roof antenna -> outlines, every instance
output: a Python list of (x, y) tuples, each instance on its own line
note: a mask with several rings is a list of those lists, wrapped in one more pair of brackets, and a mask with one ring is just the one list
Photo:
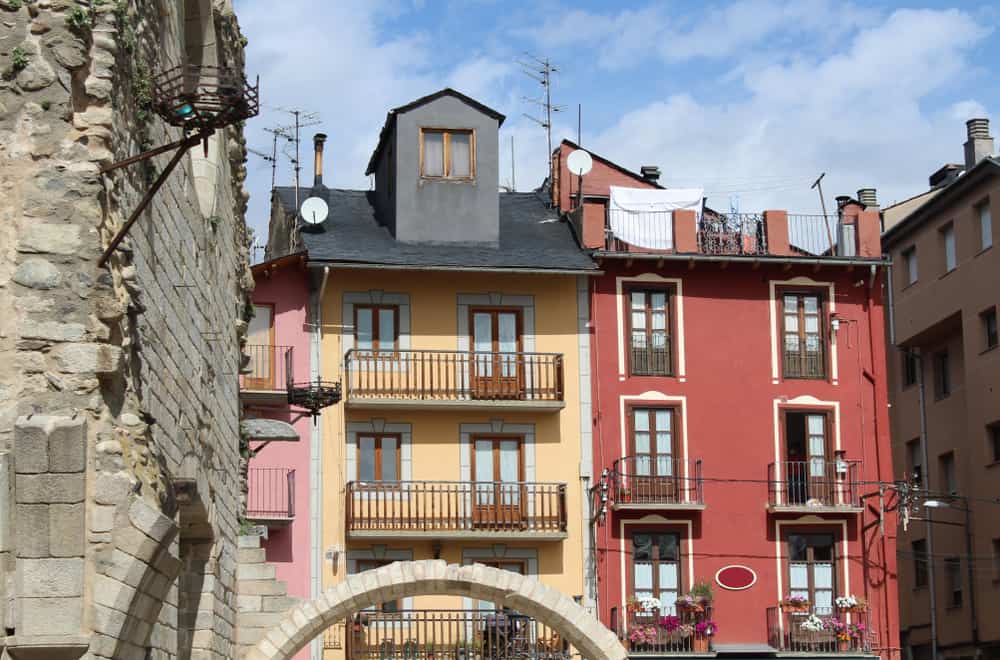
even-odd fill
[(824, 198), (822, 190), (821, 182), (825, 175), (823, 171), (812, 185), (811, 188), (818, 189), (826, 232), (830, 248), (832, 251), (834, 245), (827, 215)]
[(554, 175), (552, 160), (553, 147), (552, 142), (552, 114), (564, 110), (563, 106), (553, 104), (551, 98), (551, 77), (553, 73), (557, 73), (558, 69), (548, 58), (540, 59), (528, 53), (524, 55), (534, 61), (516, 60), (525, 75), (535, 80), (544, 87), (545, 91), (544, 99), (536, 99), (528, 97), (522, 97), (525, 101), (535, 104), (544, 110), (545, 118), (543, 119), (524, 113), (525, 117), (546, 129), (548, 145), (547, 157), (549, 173), (548, 177), (549, 185), (552, 185)]
[(295, 118), (293, 124), (275, 129), (289, 142), (294, 143), (294, 159), (286, 151), (285, 155), (289, 157), (294, 166), (295, 206), (297, 214), (300, 206), (300, 131), (304, 128), (321, 124), (318, 113), (307, 112), (299, 108), (290, 109), (277, 107), (278, 111), (290, 114)]

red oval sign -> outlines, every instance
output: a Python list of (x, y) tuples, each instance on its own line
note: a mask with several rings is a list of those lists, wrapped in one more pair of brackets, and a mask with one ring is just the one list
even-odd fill
[(742, 590), (750, 587), (757, 581), (757, 576), (755, 572), (748, 567), (740, 565), (731, 565), (722, 568), (716, 573), (715, 578), (716, 582), (723, 588), (731, 590)]

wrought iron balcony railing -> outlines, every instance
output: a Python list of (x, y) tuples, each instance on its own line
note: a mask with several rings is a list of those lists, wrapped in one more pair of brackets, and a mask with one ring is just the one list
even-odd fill
[(828, 508), (853, 510), (861, 507), (859, 480), (860, 462), (843, 460), (827, 461), (816, 459), (804, 461), (786, 461), (768, 464), (769, 505), (772, 509), (791, 508)]
[(346, 527), (350, 534), (368, 536), (414, 536), (459, 533), (463, 535), (516, 535), (564, 537), (567, 528), (566, 485), (561, 483), (443, 481), (351, 481), (346, 486)]
[(295, 470), (286, 468), (270, 467), (250, 467), (248, 474), (247, 518), (252, 520), (269, 521), (267, 520), (288, 521), (295, 517)]
[(649, 654), (653, 655), (676, 654), (712, 653), (711, 636), (705, 633), (708, 623), (713, 621), (713, 611), (711, 607), (698, 607), (679, 610), (675, 605), (671, 604), (658, 609), (627, 609), (611, 608), (611, 626), (631, 654)]
[(562, 402), (564, 397), (563, 354), (549, 353), (501, 353), (430, 350), (405, 350), (389, 352), (374, 352), (351, 350), (345, 356), (345, 378), (348, 402), (388, 400), (421, 401), (489, 401)]
[(363, 611), (351, 618), (345, 627), (347, 659), (359, 660), (569, 660), (572, 650), (556, 631), (532, 618), (515, 612), (485, 609), (461, 610), (396, 609), (393, 603), (379, 611)]
[(702, 461), (644, 454), (627, 456), (613, 462), (612, 475), (614, 502), (616, 507), (640, 508), (645, 505), (703, 505)]
[(868, 610), (862, 607), (852, 611), (839, 611), (833, 608), (810, 607), (793, 610), (781, 606), (768, 608), (766, 613), (769, 639), (769, 645), (781, 652), (820, 654), (870, 654), (877, 644), (875, 632), (870, 629)]

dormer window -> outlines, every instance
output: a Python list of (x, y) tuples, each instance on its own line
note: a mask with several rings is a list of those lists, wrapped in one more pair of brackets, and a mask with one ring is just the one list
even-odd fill
[(474, 134), (472, 130), (464, 129), (440, 129), (422, 128), (420, 150), (420, 176), (427, 178), (458, 179), (471, 179), (475, 177), (474, 156)]

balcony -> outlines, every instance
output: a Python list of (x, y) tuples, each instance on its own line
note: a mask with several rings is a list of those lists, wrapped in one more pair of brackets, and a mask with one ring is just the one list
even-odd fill
[(345, 356), (345, 381), (347, 385), (347, 405), (356, 409), (394, 408), (399, 409), (516, 409), (538, 411), (558, 411), (564, 407), (563, 355), (552, 353), (488, 353), (430, 350), (409, 350), (386, 353), (360, 352), (351, 349)]
[(789, 611), (782, 607), (772, 607), (767, 610), (768, 644), (779, 652), (795, 654), (848, 655), (873, 655), (872, 649), (877, 646), (875, 636), (869, 625), (868, 609), (852, 611), (836, 611), (830, 608), (809, 608), (804, 611)]
[(284, 468), (262, 467), (251, 467), (248, 472), (248, 491), (246, 516), (248, 520), (265, 524), (269, 527), (285, 527), (294, 519), (295, 513), (294, 503), (295, 499), (295, 470)]
[(346, 527), (350, 538), (406, 539), (413, 538), (505, 539), (527, 539), (543, 541), (555, 541), (567, 538), (566, 485), (559, 483), (424, 481), (383, 482), (353, 482), (346, 484)]
[(713, 620), (711, 607), (678, 611), (673, 605), (662, 609), (636, 610), (629, 608), (623, 611), (613, 607), (611, 626), (628, 650), (630, 655), (654, 655), (676, 654), (695, 655), (699, 654), (714, 655), (710, 636), (704, 635), (705, 623)]
[(244, 348), (250, 360), (239, 377), (240, 394), (245, 401), (260, 403), (278, 403), (286, 400), (293, 354), (293, 348), (289, 346), (269, 345), (249, 345)]
[(877, 244), (880, 228), (878, 213), (849, 208), (841, 214), (819, 215), (788, 214), (784, 211), (768, 211), (761, 213), (720, 213), (712, 211), (697, 213), (692, 210), (634, 212), (616, 208), (603, 209), (603, 228), (599, 209), (577, 208), (568, 215), (587, 247), (596, 249), (601, 256), (626, 255), (630, 257), (659, 259), (705, 257), (715, 259), (747, 259), (752, 261), (777, 257), (814, 263), (818, 260), (881, 260), (881, 249)]
[(568, 660), (573, 652), (556, 631), (530, 617), (510, 611), (480, 610), (413, 610), (405, 609), (390, 611), (367, 611), (356, 614), (345, 626), (346, 656), (349, 660), (561, 660)]
[(810, 461), (787, 461), (772, 463), (768, 466), (769, 496), (768, 508), (770, 512), (797, 513), (860, 513), (862, 509), (858, 479), (860, 462), (841, 460), (831, 461), (814, 460)]
[(613, 493), (613, 508), (617, 510), (701, 510), (705, 508), (703, 489), (701, 460), (691, 460), (643, 455), (621, 457), (613, 463), (611, 476)]

